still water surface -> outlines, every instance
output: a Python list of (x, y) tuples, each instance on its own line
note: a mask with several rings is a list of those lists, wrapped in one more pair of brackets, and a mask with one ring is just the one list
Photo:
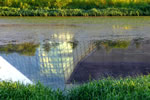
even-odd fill
[(46, 17), (0, 17), (0, 56), (5, 60), (24, 76), (34, 83), (40, 81), (45, 85), (53, 87), (54, 89), (59, 88), (63, 89), (70, 84), (87, 82), (89, 79), (98, 79), (103, 76), (124, 77), (129, 76), (133, 76), (141, 74), (147, 75), (150, 71), (150, 27), (150, 17)]

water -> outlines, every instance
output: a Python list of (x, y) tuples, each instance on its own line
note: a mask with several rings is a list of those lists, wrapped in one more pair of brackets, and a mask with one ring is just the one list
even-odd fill
[[(124, 77), (129, 76), (133, 76), (142, 74), (147, 75), (150, 71), (149, 63), (150, 53), (150, 38), (149, 34), (150, 28), (150, 17), (0, 17), (0, 56), (19, 72), (27, 78), (34, 83), (40, 81), (45, 85), (49, 86), (55, 89), (58, 88), (64, 89), (71, 84), (81, 83), (86, 82), (90, 79), (98, 79), (103, 76)], [(0, 70), (3, 71), (4, 65)], [(1, 64), (4, 62), (0, 62)]]

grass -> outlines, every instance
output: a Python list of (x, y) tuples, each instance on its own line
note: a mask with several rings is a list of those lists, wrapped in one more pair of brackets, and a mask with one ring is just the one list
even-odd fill
[[(95, 8), (87, 10), (81, 9), (51, 9), (47, 8), (31, 9), (24, 9), (16, 8), (4, 7), (0, 7), (0, 16), (149, 16), (150, 14), (150, 10), (145, 9), (144, 10), (140, 9), (126, 8), (113, 8), (99, 9), (95, 9)], [(150, 7), (148, 8), (150, 9)]]
[(0, 0), (0, 16), (149, 16), (150, 14), (150, 0)]
[(148, 76), (141, 76), (134, 78), (129, 77), (124, 79), (120, 78), (120, 79), (107, 78), (97, 81), (93, 81), (74, 88), (73, 88), (65, 93), (65, 94), (60, 90), (53, 90), (49, 88), (45, 87), (39, 83), (35, 85), (29, 85), (25, 86), (21, 84), (17, 83), (3, 82), (0, 83), (0, 100), (16, 100), (21, 98), (23, 100), (150, 100), (150, 75), (146, 75)]
[(36, 8), (40, 7), (40, 8), (44, 7), (55, 8), (65, 8), (65, 9), (67, 8), (72, 9), (76, 8), (77, 9), (88, 9), (97, 8), (114, 7), (128, 7), (126, 8), (136, 6), (137, 8), (140, 4), (140, 6), (145, 6), (150, 4), (150, 0), (0, 0), (0, 6), (14, 7), (19, 8)]
[(80, 87), (76, 88), (72, 90), (71, 91), (68, 95), (69, 99), (72, 100), (149, 100), (150, 98), (150, 75), (148, 76), (144, 76), (136, 78), (130, 78), (122, 79), (122, 78), (118, 80), (111, 78), (101, 80), (88, 83), (89, 84), (85, 84)]
[(61, 92), (60, 90), (54, 91), (50, 88), (45, 87), (39, 83), (38, 83), (35, 85), (29, 85), (25, 86), (25, 85), (19, 83), (5, 82), (1, 82), (0, 85), (0, 100), (64, 100), (64, 95), (63, 97), (62, 90)]

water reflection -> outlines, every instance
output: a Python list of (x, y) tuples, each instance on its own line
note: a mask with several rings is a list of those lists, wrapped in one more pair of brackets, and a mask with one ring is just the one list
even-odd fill
[(49, 40), (49, 36), (50, 36), (55, 33), (61, 33), (58, 35), (59, 34), (54, 35), (55, 38), (62, 39), (62, 37), (70, 37), (70, 35), (66, 36), (65, 35), (61, 36), (63, 32), (64, 34), (68, 34), (73, 33), (77, 37), (79, 38), (84, 37), (88, 38), (95, 37), (102, 37), (100, 36), (109, 37), (110, 35), (127, 36), (135, 36), (139, 35), (144, 36), (149, 36), (150, 26), (150, 17), (99, 17), (95, 18), (91, 17), (77, 17), (79, 18), (69, 17), (60, 18), (56, 17), (49, 17), (45, 18), (39, 17), (35, 18), (31, 17), (22, 17), (24, 18), (16, 17), (1, 17), (0, 20), (0, 45), (5, 44), (11, 41), (27, 42), (32, 41), (39, 41), (39, 37), (42, 37), (43, 40), (48, 38)]
[(30, 56), (34, 56), (36, 51), (36, 49), (39, 45), (40, 44), (28, 43), (24, 43), (20, 44), (12, 44), (4, 45), (0, 46), (0, 52), (3, 53), (7, 54), (16, 52), (17, 53), (21, 54), (22, 55)]
[[(41, 73), (43, 75), (50, 76), (51, 74), (55, 75), (59, 75), (64, 77), (65, 79), (67, 78), (67, 74), (70, 73), (70, 72), (72, 68), (71, 68), (73, 65), (73, 50), (70, 44), (71, 43), (66, 42), (62, 42), (51, 44), (51, 43), (50, 41), (51, 46), (51, 50), (49, 52), (45, 51), (45, 47), (44, 50), (41, 46), (41, 48), (39, 48), (38, 52), (39, 50), (38, 54), (40, 55), (38, 55), (40, 59), (40, 63)], [(66, 72), (64, 74), (64, 71), (68, 71)], [(63, 73), (64, 75), (64, 76), (62, 75)]]
[(18, 70), (8, 62), (2, 57), (0, 57), (0, 82), (2, 80), (9, 81), (18, 82), (18, 81), (24, 84), (33, 84), (32, 81), (31, 81)]
[(13, 66), (19, 71), (26, 77), (33, 82), (41, 81), (44, 84), (51, 87), (64, 89), (66, 86), (66, 84), (74, 83), (75, 82), (79, 83), (88, 81), (90, 76), (91, 79), (98, 79), (102, 76), (106, 76), (110, 75), (116, 77), (120, 76), (124, 77), (129, 76), (133, 76), (137, 74), (147, 74), (147, 72), (150, 72), (149, 62), (150, 56), (150, 42), (149, 38), (137, 38), (139, 37), (128, 39), (118, 39), (111, 39), (89, 40), (82, 40), (78, 41), (73, 34), (69, 33), (60, 33), (58, 34), (54, 34), (50, 37), (44, 40), (39, 43), (35, 43), (31, 42), (19, 44), (11, 44), (0, 46), (0, 55), (9, 63)]
[(141, 47), (141, 44), (144, 39), (145, 38), (135, 38), (134, 40), (133, 38), (134, 44), (135, 44), (137, 49)]
[(86, 82), (90, 79), (98, 79), (102, 77), (112, 76), (115, 77), (120, 77), (133, 76), (142, 74), (147, 75), (150, 71), (150, 47), (150, 39), (148, 38), (136, 38), (132, 39), (125, 39), (105, 40), (100, 40), (94, 41), (94, 43), (96, 50), (83, 60), (77, 65), (69, 80), (67, 81), (71, 82), (75, 82), (79, 83)]
[(105, 51), (110, 51), (114, 48), (120, 48), (124, 49), (128, 48), (131, 42), (130, 40), (98, 40), (94, 42), (97, 49), (105, 48), (107, 50)]
[(67, 34), (62, 33), (60, 34), (54, 34), (49, 38), (40, 42), (39, 44), (33, 43), (27, 43), (15, 44), (11, 44), (0, 46), (0, 56), (1, 56), (5, 59), (13, 66), (33, 82), (41, 81), (44, 84), (50, 86), (54, 88), (65, 88), (65, 84), (69, 78), (75, 67), (79, 61), (83, 58), (90, 52), (89, 47), (91, 45), (90, 42), (85, 43), (77, 41), (72, 34), (67, 33)]
[(129, 25), (112, 25), (112, 28), (115, 30), (119, 30), (120, 29), (125, 30), (129, 30), (134, 28)]
[(58, 46), (59, 44), (60, 43), (47, 42), (43, 44), (43, 47), (44, 51), (48, 53), (51, 49), (52, 48), (54, 48)]
[[(150, 72), (149, 66), (150, 52), (150, 41), (149, 37), (150, 25), (150, 17), (99, 17), (95, 18), (91, 17), (72, 18), (74, 17), (66, 18), (57, 18), (53, 17), (43, 18), (42, 17), (32, 18), (28, 17), (24, 18), (13, 17), (9, 18), (3, 17), (0, 20), (0, 56), (13, 66), (25, 76), (33, 82), (40, 80), (43, 84), (50, 86), (54, 88), (65, 88), (66, 84), (64, 83), (81, 82), (85, 82), (89, 80), (89, 76), (93, 79), (97, 79), (102, 76), (110, 75), (115, 77), (120, 76), (124, 77), (129, 75), (133, 76), (136, 74), (147, 74), (147, 72)], [(148, 37), (146, 38), (137, 38), (139, 37)]]

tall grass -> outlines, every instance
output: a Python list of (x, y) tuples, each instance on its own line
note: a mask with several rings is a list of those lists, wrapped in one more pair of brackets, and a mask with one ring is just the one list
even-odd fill
[(38, 83), (35, 85), (26, 85), (26, 86), (22, 84), (18, 83), (6, 82), (0, 82), (0, 100), (64, 100), (64, 97), (62, 91), (58, 90), (55, 91), (50, 88), (45, 87), (39, 83)]
[(134, 78), (129, 77), (125, 79), (119, 78), (121, 79), (116, 79), (110, 78), (104, 79), (97, 81), (91, 82), (87, 84), (85, 84), (79, 87), (73, 89), (69, 92), (68, 96), (69, 100), (150, 100), (150, 76), (140, 76), (142, 77)]
[(19, 83), (4, 82), (0, 82), (0, 100), (150, 100), (150, 75), (146, 76), (140, 76), (136, 78), (133, 78), (129, 77), (124, 79), (120, 78), (120, 79), (107, 78), (97, 81), (93, 81), (71, 89), (65, 92), (65, 93), (60, 90), (52, 90), (51, 88), (45, 87), (39, 83), (35, 85), (26, 85), (26, 86)]
[(57, 8), (71, 8), (86, 9), (97, 8), (114, 7), (134, 7), (132, 6), (138, 7), (139, 5), (141, 6), (145, 6), (150, 4), (150, 0), (0, 0), (0, 6), (16, 7), (23, 8), (35, 8), (39, 7), (43, 8), (41, 7)]

